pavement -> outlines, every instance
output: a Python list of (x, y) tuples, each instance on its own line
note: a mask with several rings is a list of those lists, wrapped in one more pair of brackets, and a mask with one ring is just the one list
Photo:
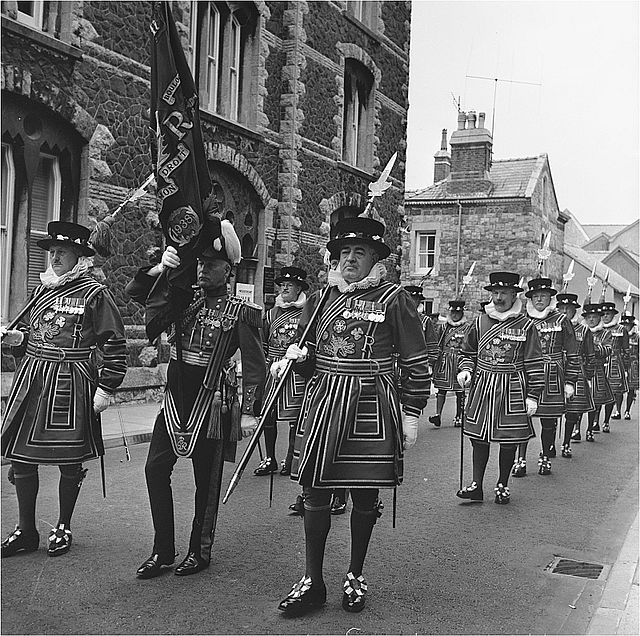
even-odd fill
[[(628, 531), (622, 547), (616, 560), (609, 571), (602, 595), (585, 633), (590, 635), (603, 634), (623, 635), (640, 633), (640, 613), (639, 558), (639, 542), (640, 532), (638, 511)], [(103, 435), (106, 449), (123, 446), (123, 436), (129, 446), (150, 441), (154, 422), (160, 406), (156, 403), (141, 403), (112, 406), (102, 415)]]

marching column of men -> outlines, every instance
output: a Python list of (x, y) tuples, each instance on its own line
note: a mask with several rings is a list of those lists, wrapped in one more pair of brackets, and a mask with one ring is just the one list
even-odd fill
[[(450, 300), (446, 324), (437, 326), (433, 317), (419, 314), (416, 307), (426, 300), (420, 287), (387, 283), (382, 260), (389, 256), (382, 223), (365, 216), (339, 220), (327, 248), (336, 258), (326, 288), (307, 297), (306, 271), (295, 266), (283, 267), (276, 281), (281, 288), (274, 308), (262, 316), (260, 307), (228, 293), (228, 282), (240, 257), (240, 243), (230, 222), (208, 219), (213, 243), (202, 248), (191, 270), (193, 289), (182, 309), (175, 306), (168, 281), (170, 272), (182, 266), (176, 250), (168, 246), (159, 265), (140, 269), (125, 291), (146, 308), (147, 326), (161, 324), (168, 333), (171, 355), (164, 398), (154, 426), (145, 469), (154, 535), (152, 554), (136, 571), (140, 579), (154, 578), (174, 562), (176, 555), (171, 475), (178, 458), (192, 459), (195, 482), (194, 515), (186, 557), (174, 570), (176, 575), (192, 575), (210, 566), (224, 461), (235, 461), (235, 444), (255, 430), (263, 396), (273, 394), (283, 371), (289, 373), (264, 427), (267, 454), (254, 473), (265, 476), (278, 470), (299, 484), (303, 493), (297, 504), (304, 519), (305, 573), (277, 607), (286, 616), (299, 616), (324, 605), (328, 596), (323, 574), (325, 547), (331, 524), (331, 495), (336, 488), (350, 489), (353, 506), (350, 521), (350, 559), (342, 585), (342, 608), (357, 613), (365, 607), (367, 584), (363, 570), (374, 526), (381, 512), (380, 488), (395, 488), (403, 482), (405, 451), (417, 442), (418, 417), (427, 404), (432, 376), (438, 392), (436, 414), (428, 419), (439, 427), (447, 392), (456, 392), (456, 425), (472, 444), (473, 478), (455, 494), (466, 502), (483, 502), (485, 473), (492, 442), (499, 445), (499, 471), (493, 491), (495, 504), (510, 503), (509, 477), (526, 474), (526, 447), (535, 434), (532, 417), (541, 421), (540, 475), (550, 474), (558, 420), (565, 416), (562, 457), (572, 457), (571, 442), (581, 441), (580, 421), (587, 414), (587, 441), (593, 442), (604, 405), (603, 433), (610, 432), (610, 419), (621, 419), (625, 391), (627, 421), (638, 389), (638, 334), (632, 314), (619, 315), (614, 303), (584, 301), (581, 324), (575, 318), (580, 305), (576, 294), (556, 292), (549, 277), (529, 280), (526, 309), (518, 295), (524, 290), (516, 272), (491, 272), (486, 289), (491, 296), (471, 323), (464, 318), (465, 300)], [(16, 489), (20, 523), (2, 543), (2, 558), (38, 549), (35, 515), (39, 463), (60, 465), (60, 518), (48, 539), (50, 556), (65, 554), (72, 544), (70, 522), (84, 473), (81, 462), (103, 455), (99, 416), (126, 372), (124, 326), (107, 288), (89, 278), (89, 230), (73, 223), (53, 222), (40, 247), (49, 250), (51, 261), (27, 318), (15, 329), (1, 328), (3, 344), (26, 349), (8, 400), (2, 431), (2, 452), (11, 462), (10, 478)], [(278, 424), (289, 427), (288, 451), (280, 467), (275, 454)], [(232, 356), (238, 350), (242, 359), (242, 391)], [(96, 347), (103, 351), (100, 369), (93, 359)], [(465, 388), (470, 394), (464, 410)]]

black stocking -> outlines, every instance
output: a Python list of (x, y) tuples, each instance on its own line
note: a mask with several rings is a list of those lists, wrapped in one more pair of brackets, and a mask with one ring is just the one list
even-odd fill
[(627, 394), (626, 407), (626, 413), (630, 413), (631, 408), (636, 397), (636, 391), (632, 389), (630, 389)]
[(37, 466), (25, 464), (20, 462), (12, 462), (14, 473), (16, 493), (18, 502), (19, 518), (18, 527), (26, 532), (32, 531), (36, 531), (35, 512), (37, 495), (39, 488), (39, 479)]
[(608, 424), (615, 405), (615, 401), (614, 403), (607, 404), (605, 405), (604, 420), (604, 424)]
[(64, 524), (65, 528), (69, 529), (72, 516), (79, 493), (82, 482), (86, 473), (81, 464), (73, 464), (75, 465), (60, 466), (59, 495), (59, 514), (58, 525)]
[(502, 483), (505, 488), (508, 484), (509, 477), (514, 463), (517, 448), (517, 444), (500, 444), (499, 463), (499, 476), (498, 483)]
[(441, 416), (444, 406), (446, 398), (446, 391), (438, 390), (436, 402), (436, 415)]
[(489, 443), (483, 443), (472, 440), (473, 454), (473, 481), (477, 483), (478, 486), (481, 490), (487, 463), (489, 458)]
[(329, 506), (325, 508), (310, 510), (305, 507), (304, 518), (304, 524), (306, 544), (306, 571), (305, 575), (311, 578), (314, 585), (323, 585), (323, 563), (326, 540), (328, 535), (331, 524), (331, 518)]

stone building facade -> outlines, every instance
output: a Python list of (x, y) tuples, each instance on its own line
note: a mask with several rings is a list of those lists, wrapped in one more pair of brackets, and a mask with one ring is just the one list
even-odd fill
[[(243, 258), (235, 280), (255, 285), (255, 302), (269, 301), (271, 269), (293, 263), (308, 269), (313, 283), (322, 265), (320, 249), (327, 240), (328, 228), (339, 217), (365, 205), (368, 186), (396, 149), (400, 155), (392, 174), (393, 186), (377, 206), (396, 247), (403, 195), (409, 51), (410, 3), (402, 1), (343, 2), (192, 2), (177, 0), (170, 4), (199, 88), (203, 139), (221, 215), (232, 219), (243, 244)], [(7, 276), (4, 315), (11, 315), (23, 304), (45, 262), (33, 244), (51, 218), (70, 219), (91, 225), (108, 215), (152, 170), (149, 148), (150, 36), (151, 2), (58, 1), (25, 3), (2, 2), (3, 180), (12, 186), (10, 196), (3, 200), (3, 243)], [(112, 226), (112, 252), (107, 259), (96, 259), (128, 323), (142, 323), (142, 311), (123, 295), (124, 284), (144, 259), (149, 248), (162, 244), (152, 192), (119, 213)], [(391, 258), (391, 274), (397, 278), (396, 261)]]
[[(199, 89), (203, 139), (220, 215), (232, 220), (241, 239), (243, 257), (234, 281), (254, 286), (254, 300), (261, 305), (273, 302), (273, 276), (282, 265), (295, 264), (308, 270), (312, 286), (323, 266), (321, 250), (336, 219), (365, 207), (368, 183), (376, 179), (393, 152), (399, 151), (389, 190), (376, 206), (386, 224), (393, 249), (398, 246), (398, 222), (403, 209), (409, 61), (410, 1), (313, 1), (257, 2), (173, 0), (170, 5)], [(13, 316), (24, 303), (46, 265), (45, 254), (35, 246), (50, 219), (75, 220), (90, 226), (110, 215), (120, 202), (151, 173), (149, 111), (152, 3), (88, 0), (18, 2), (2, 1), (2, 200), (3, 318)], [(153, 190), (122, 210), (112, 222), (110, 256), (95, 259), (131, 329), (143, 323), (143, 310), (124, 295), (124, 286), (135, 271), (162, 242)], [(392, 277), (398, 278), (399, 259), (395, 248), (388, 267)]]
[(405, 219), (402, 244), (403, 249), (401, 278), (403, 283), (422, 285), (427, 302), (426, 309), (445, 313), (449, 302), (459, 294), (465, 276), (472, 264), (476, 262), (471, 285), (464, 290), (463, 296), (472, 311), (477, 311), (479, 301), (489, 298), (482, 288), (487, 282), (489, 272), (498, 270), (517, 271), (528, 280), (538, 274), (538, 250), (549, 235), (551, 255), (544, 264), (544, 275), (552, 278), (556, 284), (561, 284), (563, 269), (564, 225), (569, 218), (558, 208), (547, 155), (517, 159), (493, 160), (493, 143), (490, 131), (484, 127), (485, 114), (472, 112), (458, 114), (458, 129), (450, 137), (450, 152), (447, 143), (447, 131), (443, 130), (442, 144), (435, 156), (434, 184), (423, 189), (407, 192), (405, 198)]

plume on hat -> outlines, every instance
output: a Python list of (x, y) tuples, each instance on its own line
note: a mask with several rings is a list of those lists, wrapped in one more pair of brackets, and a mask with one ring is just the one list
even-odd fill
[[(232, 223), (226, 219), (221, 221), (221, 236), (228, 259), (234, 266), (241, 262), (241, 245)], [(216, 238), (213, 242), (213, 246), (217, 251), (221, 251), (223, 246), (220, 238)]]

